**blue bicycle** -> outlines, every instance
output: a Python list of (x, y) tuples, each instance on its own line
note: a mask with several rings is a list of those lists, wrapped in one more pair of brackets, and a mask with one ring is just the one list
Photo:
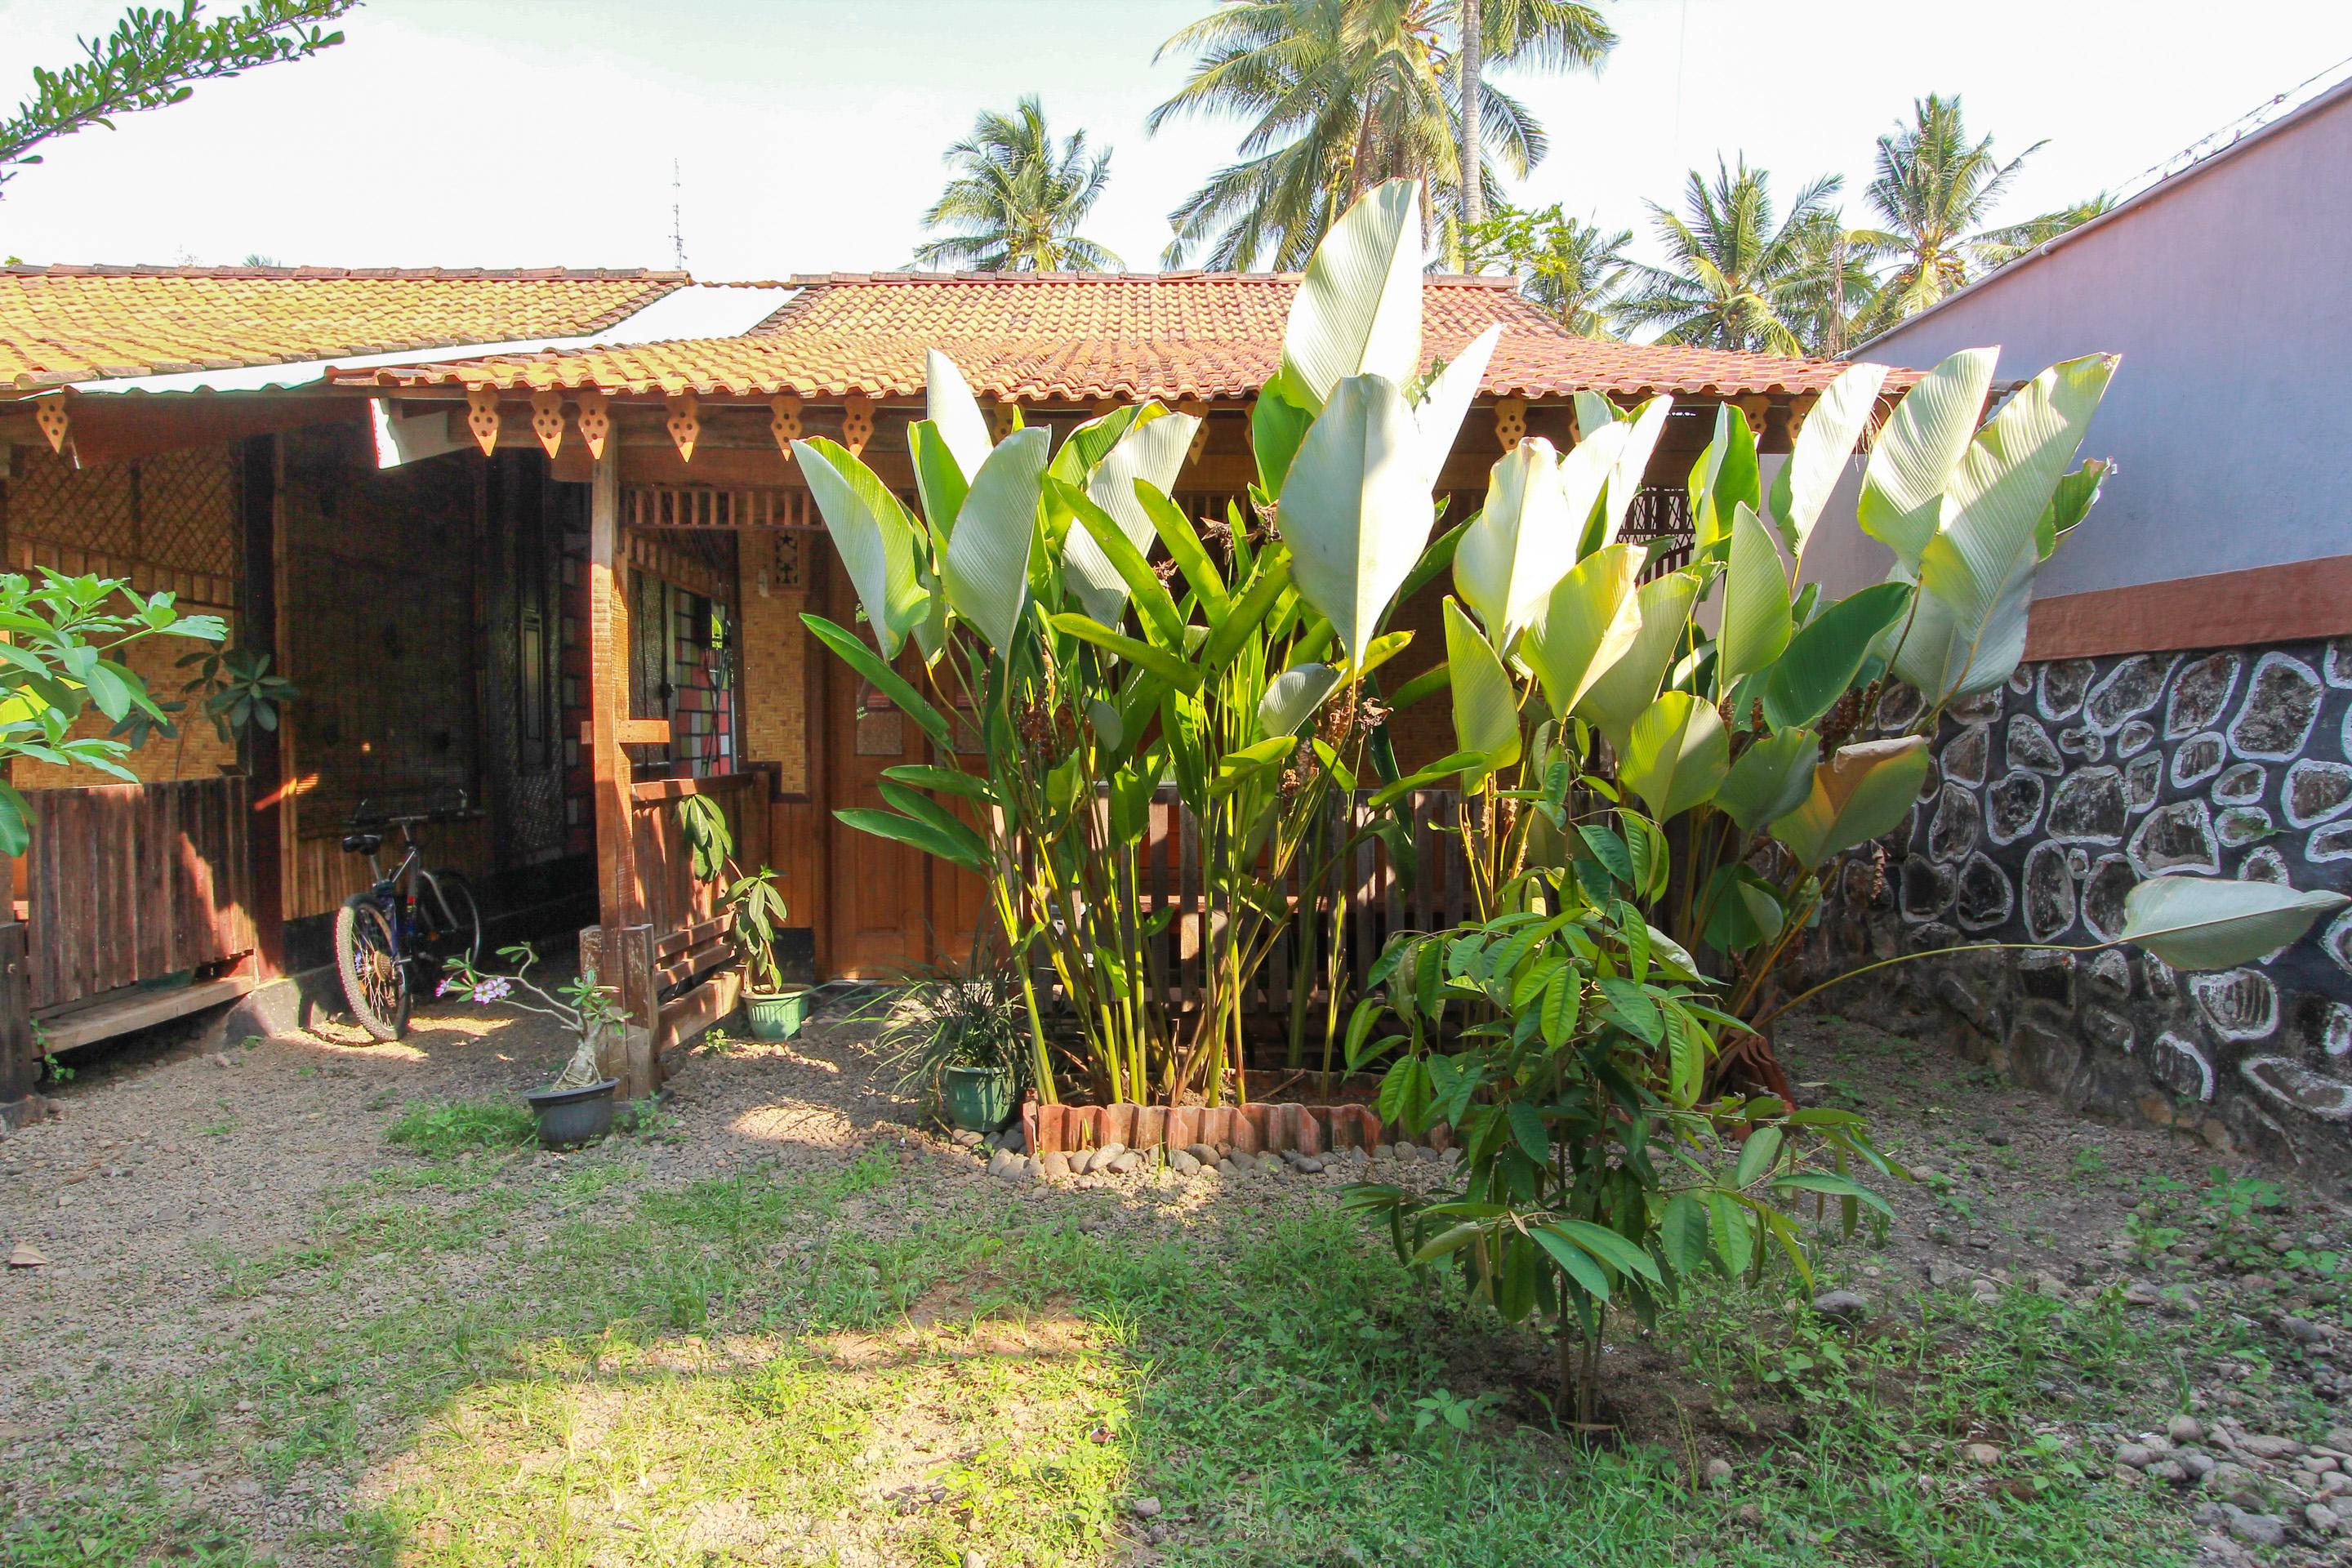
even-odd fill
[[(445, 819), (450, 814), (431, 812), (369, 818), (362, 800), (341, 845), (345, 853), (368, 856), (372, 875), (371, 889), (347, 899), (335, 917), (334, 947), (342, 989), (354, 1017), (376, 1040), (393, 1041), (405, 1034), (416, 986), (428, 984), (451, 957), (478, 957), (481, 936), (479, 911), (471, 887), (460, 871), (426, 868), (411, 829), (415, 824)], [(403, 853), (388, 873), (378, 860), (387, 829), (397, 829)], [(463, 815), (466, 796), (460, 791), (457, 814)]]

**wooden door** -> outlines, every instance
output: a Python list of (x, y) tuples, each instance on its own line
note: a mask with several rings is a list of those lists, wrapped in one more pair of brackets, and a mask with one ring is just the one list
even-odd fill
[[(832, 898), (827, 941), (832, 973), (852, 978), (877, 978), (933, 956), (929, 928), (931, 858), (914, 848), (844, 825), (827, 815)], [(877, 786), (885, 767), (925, 761), (923, 731), (842, 660), (811, 643), (811, 656), (824, 659), (828, 682), (824, 751), (830, 807), (886, 806)], [(840, 626), (860, 629), (856, 595), (845, 572), (828, 572), (828, 616)], [(910, 649), (901, 662), (911, 669), (916, 658)]]

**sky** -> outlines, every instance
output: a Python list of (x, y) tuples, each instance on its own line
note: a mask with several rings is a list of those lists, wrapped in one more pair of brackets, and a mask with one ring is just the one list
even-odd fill
[[(31, 261), (233, 263), (257, 253), (288, 265), (671, 266), (674, 200), (689, 268), (709, 279), (905, 267), (946, 173), (941, 155), (982, 110), (1040, 92), (1052, 126), (1113, 149), (1109, 187), (1087, 230), (1138, 269), (1156, 267), (1174, 205), (1235, 149), (1232, 121), (1189, 120), (1147, 135), (1145, 116), (1183, 81), (1185, 58), (1153, 52), (1210, 0), (373, 0), (344, 22), (348, 42), (319, 57), (199, 87), (191, 100), (48, 144), (46, 160), (0, 187), (0, 253)], [(1963, 94), (1969, 126), (2009, 153), (2048, 139), (2023, 168), (2003, 216), (2019, 218), (2118, 186), (2274, 95), (2352, 56), (2352, 4), (2338, 0), (1977, 0), (1962, 7), (1900, 0), (1601, 0), (1622, 41), (1600, 75), (1504, 76), (1549, 132), (1553, 150), (1514, 195), (1637, 231), (1636, 254), (1651, 248), (1646, 202), (1677, 202), (1689, 168), (1743, 153), (1788, 193), (1815, 174), (1840, 174), (1857, 224), (1875, 142), (1927, 91)], [(110, 29), (124, 0), (0, 0), (0, 98), (29, 89), (31, 68), (72, 58), (76, 36)]]

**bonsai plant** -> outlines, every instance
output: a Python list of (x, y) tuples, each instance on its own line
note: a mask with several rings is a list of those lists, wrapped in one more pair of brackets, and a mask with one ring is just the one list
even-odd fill
[(914, 967), (866, 1010), (887, 1020), (874, 1047), (898, 1072), (900, 1088), (917, 1089), (955, 1129), (985, 1133), (1005, 1125), (1018, 1102), (1031, 1047), (1029, 1019), (1019, 977), (1008, 963), (986, 961), (978, 948), (964, 969), (940, 964)]
[(561, 1072), (546, 1086), (526, 1095), (543, 1147), (575, 1148), (609, 1133), (614, 1121), (613, 1095), (619, 1079), (603, 1073), (596, 1047), (609, 1027), (624, 1019), (614, 989), (599, 985), (596, 971), (587, 970), (551, 990), (526, 977), (539, 956), (530, 944), (519, 943), (499, 950), (499, 956), (513, 965), (511, 973), (486, 973), (477, 967), (470, 953), (449, 959), (437, 995), (463, 994), (481, 1006), (503, 1003), (560, 1021), (575, 1036), (575, 1048)]

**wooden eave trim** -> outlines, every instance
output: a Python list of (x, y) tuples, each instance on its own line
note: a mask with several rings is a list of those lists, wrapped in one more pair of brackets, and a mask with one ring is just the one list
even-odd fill
[(2037, 599), (2030, 612), (2025, 659), (2038, 661), (2150, 652), (2242, 647), (2352, 636), (2352, 554)]

